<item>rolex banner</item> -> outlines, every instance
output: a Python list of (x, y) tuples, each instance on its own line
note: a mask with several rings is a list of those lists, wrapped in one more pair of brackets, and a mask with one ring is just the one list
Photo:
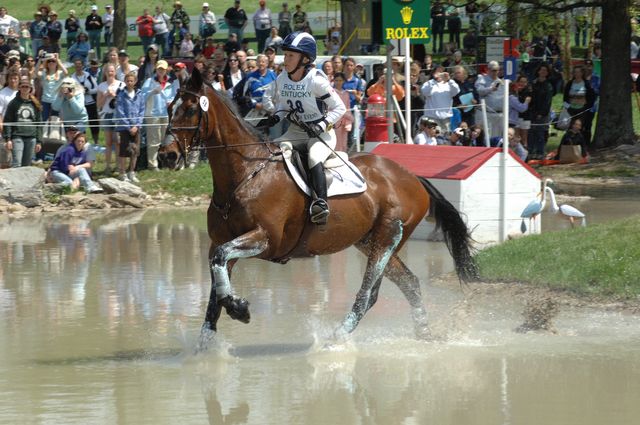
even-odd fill
[(384, 0), (382, 3), (382, 13), (383, 35), (386, 40), (400, 39), (409, 38), (411, 43), (416, 44), (421, 44), (428, 43), (431, 37), (430, 18), (430, 0)]

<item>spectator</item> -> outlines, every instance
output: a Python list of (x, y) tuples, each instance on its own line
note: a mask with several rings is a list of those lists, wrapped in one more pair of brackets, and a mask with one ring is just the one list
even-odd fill
[(155, 39), (155, 44), (161, 47), (162, 51), (162, 56), (170, 56), (169, 37), (169, 28), (170, 18), (167, 14), (163, 12), (162, 7), (156, 5), (156, 13), (153, 18), (154, 20), (154, 24), (153, 28)]
[(457, 7), (452, 7), (452, 9), (449, 13), (447, 17), (447, 27), (449, 34), (449, 43), (454, 45), (456, 50), (462, 48), (460, 36), (462, 28), (462, 21)]
[(116, 70), (116, 78), (120, 81), (124, 81), (125, 76), (132, 72), (136, 74), (136, 82), (137, 80), (137, 74), (139, 67), (129, 62), (129, 55), (126, 50), (120, 50), (118, 53), (118, 58), (119, 64)]
[(531, 96), (532, 99), (529, 105), (529, 110), (531, 121), (531, 128), (529, 131), (527, 145), (530, 154), (529, 159), (544, 159), (545, 147), (547, 139), (547, 135), (550, 118), (551, 105), (554, 94), (554, 88), (547, 78), (550, 74), (550, 66), (543, 62), (538, 68), (536, 72), (536, 78), (532, 81)]
[(20, 80), (20, 74), (18, 70), (12, 69), (8, 71), (6, 82), (6, 86), (0, 90), (0, 134), (2, 133), (3, 117), (6, 113), (8, 104), (14, 99), (17, 94)]
[(449, 73), (445, 72), (443, 67), (440, 66), (435, 69), (432, 79), (422, 85), (421, 92), (425, 99), (425, 109), (424, 116), (437, 123), (443, 131), (450, 131), (450, 122), (453, 115), (452, 109), (453, 103), (453, 99), (460, 91), (458, 84), (451, 78)]
[[(103, 69), (107, 64), (111, 64), (117, 69), (119, 65), (118, 56), (119, 50), (115, 47), (110, 47), (106, 55), (105, 62), (104, 66), (103, 64)], [(104, 77), (103, 80), (104, 82)]]
[[(237, 38), (237, 34), (233, 33), (229, 33), (227, 41), (224, 46), (224, 51), (226, 54), (228, 56), (236, 52), (242, 48)], [(215, 50), (209, 50), (209, 57), (212, 55)], [(209, 46), (210, 46), (214, 43), (210, 43)]]
[(528, 110), (528, 107), (532, 97), (527, 97), (522, 100), (519, 97), (519, 93), (521, 88), (517, 80), (510, 83), (509, 96), (509, 113), (508, 118), (509, 122), (509, 126), (515, 129), (519, 123), (519, 114), (524, 112)]
[[(491, 137), (502, 137), (503, 108), (504, 91), (501, 87), (503, 81), (498, 78), (500, 69), (499, 65), (495, 60), (488, 63), (488, 75), (479, 75), (475, 84), (475, 88), (479, 96), (480, 100), (485, 100), (487, 112), (488, 130)], [(482, 113), (480, 109), (476, 111), (475, 122), (482, 122)]]
[(518, 101), (522, 103), (529, 99), (526, 110), (518, 113), (518, 119), (515, 127), (516, 129), (516, 134), (525, 148), (528, 148), (528, 134), (531, 127), (531, 113), (529, 106), (532, 99), (532, 90), (526, 75), (521, 75), (516, 79), (517, 85)]
[(184, 38), (180, 44), (179, 56), (182, 57), (192, 57), (194, 56), (193, 52), (194, 46), (194, 42), (193, 44), (191, 33), (186, 33), (184, 37)]
[[(340, 66), (345, 77), (345, 82), (342, 87), (349, 93), (350, 99), (350, 110), (354, 118), (360, 114), (359, 110), (363, 95), (364, 95), (365, 85), (361, 78), (355, 75), (355, 60), (350, 57), (344, 60), (344, 63), (340, 57)], [(349, 138), (352, 143), (355, 143), (356, 136), (361, 129), (354, 128), (349, 135)], [(336, 61), (334, 64), (335, 72), (339, 72), (336, 66)]]
[(334, 72), (343, 72), (343, 61), (342, 56), (338, 55), (334, 55), (331, 59), (332, 65), (333, 63)]
[(276, 54), (275, 48), (272, 46), (266, 46), (265, 49), (264, 53), (267, 57), (269, 62), (268, 67), (269, 69), (274, 71), (275, 73), (277, 66), (275, 62)]
[[(591, 130), (592, 124), (595, 114), (598, 110), (600, 89), (601, 80), (599, 76), (593, 73), (593, 60), (589, 59), (585, 59), (584, 64), (584, 79), (589, 83), (595, 94), (594, 104), (589, 113), (584, 116), (582, 120), (583, 134), (591, 135)], [(591, 143), (591, 137), (585, 139), (587, 144)]]
[(63, 79), (58, 91), (58, 95), (52, 105), (52, 109), (58, 113), (64, 123), (65, 127), (73, 126), (77, 127), (80, 131), (84, 132), (88, 118), (88, 114), (84, 105), (84, 87), (77, 84), (76, 80), (70, 77), (67, 77)]
[(256, 36), (258, 43), (257, 51), (260, 53), (264, 52), (265, 42), (269, 35), (271, 30), (272, 25), (271, 16), (271, 11), (266, 6), (265, 0), (259, 0), (259, 7), (253, 16), (253, 20)]
[(143, 51), (147, 51), (149, 45), (152, 44), (154, 35), (154, 19), (149, 13), (148, 9), (143, 9), (143, 14), (136, 19), (138, 34), (140, 38), (142, 43)]
[(257, 69), (247, 75), (247, 80), (245, 86), (245, 93), (250, 97), (251, 107), (252, 109), (246, 117), (248, 120), (255, 119), (251, 124), (256, 125), (259, 118), (263, 118), (265, 114), (263, 110), (262, 98), (264, 93), (264, 87), (276, 80), (276, 74), (268, 68), (269, 62), (267, 56), (263, 54), (259, 54), (256, 59), (257, 65)]
[(0, 6), (0, 33), (6, 36), (12, 33), (17, 34), (20, 30), (20, 23), (17, 19), (12, 16), (7, 14), (7, 10), (5, 6)]
[[(136, 89), (137, 81), (137, 73), (131, 72), (124, 77), (125, 88), (118, 91), (116, 98), (116, 104), (115, 119), (120, 142), (118, 157), (118, 162), (119, 176), (120, 180), (135, 183), (140, 183), (135, 173), (136, 163), (140, 150), (140, 131), (142, 124), (145, 111), (145, 100), (140, 90)], [(126, 158), (130, 158), (128, 170), (125, 174), (125, 168)]]
[(30, 80), (32, 83), (36, 80), (37, 74), (37, 70), (35, 66), (35, 60), (33, 56), (32, 55), (28, 55), (25, 60), (24, 64), (21, 70), (21, 74), (24, 75), (28, 76)]
[(42, 108), (42, 120), (46, 122), (49, 118), (51, 110), (51, 106), (57, 96), (57, 90), (63, 78), (67, 76), (68, 72), (60, 60), (56, 53), (49, 53), (39, 60), (39, 67), (38, 76), (42, 90), (41, 99), (40, 97)]
[(61, 22), (57, 20), (58, 16), (54, 10), (49, 13), (49, 20), (47, 24), (47, 36), (48, 36), (52, 52), (59, 53), (60, 49), (59, 41), (61, 37), (63, 31), (63, 27)]
[(74, 138), (71, 143), (65, 146), (56, 157), (51, 165), (49, 172), (53, 182), (62, 184), (66, 186), (70, 186), (74, 189), (82, 187), (89, 193), (99, 193), (103, 190), (92, 181), (88, 171), (91, 169), (92, 164), (87, 158), (87, 152), (84, 148), (86, 141), (86, 136), (80, 132)]
[(561, 160), (561, 155), (563, 146), (581, 146), (581, 155), (584, 159), (588, 154), (587, 143), (583, 137), (582, 128), (582, 120), (578, 118), (573, 121), (569, 130), (564, 134), (558, 147), (557, 154), (554, 159)]
[(102, 81), (102, 71), (99, 60), (95, 59), (89, 59), (89, 66), (86, 70), (98, 83)]
[(224, 51), (222, 46), (218, 45), (215, 52), (210, 60), (211, 63), (215, 68), (217, 72), (222, 72), (226, 64), (226, 61)]
[[(66, 31), (66, 46), (68, 50), (75, 42), (78, 32), (81, 29), (79, 21), (75, 15), (75, 10), (69, 10), (69, 17), (65, 21), (64, 27)], [(74, 56), (69, 55), (70, 58)]]
[(278, 19), (279, 27), (278, 32), (280, 36), (284, 38), (292, 32), (291, 25), (292, 15), (288, 8), (288, 2), (284, 2), (282, 5), (282, 11), (280, 11), (278, 15)]
[[(334, 128), (336, 135), (336, 150), (346, 152), (348, 148), (348, 135), (351, 130), (352, 132), (353, 120), (353, 116), (349, 109), (350, 100), (349, 95), (343, 88), (343, 85), (345, 81), (345, 77), (343, 73), (338, 73), (333, 76), (333, 85), (336, 91), (346, 108), (346, 112), (336, 124)], [(328, 61), (324, 64), (332, 62)]]
[(225, 21), (229, 29), (229, 33), (235, 33), (238, 40), (243, 40), (244, 36), (244, 28), (246, 27), (248, 20), (246, 13), (240, 6), (240, 0), (234, 0), (234, 6), (227, 9), (224, 16)]
[(486, 144), (485, 135), (484, 131), (481, 126), (476, 124), (470, 127), (470, 140), (471, 138), (470, 146), (483, 147), (487, 146)]
[(173, 73), (176, 80), (178, 84), (178, 88), (183, 87), (186, 82), (190, 76), (188, 70), (186, 66), (183, 62), (176, 62), (173, 67)]
[(99, 133), (98, 116), (96, 101), (98, 82), (94, 75), (89, 72), (84, 70), (84, 62), (77, 57), (74, 61), (75, 72), (70, 75), (78, 84), (80, 86), (84, 88), (84, 104), (88, 117), (88, 125), (91, 131), (93, 143), (94, 146), (98, 144)]
[(156, 65), (159, 59), (159, 54), (158, 45), (153, 44), (149, 46), (146, 52), (143, 64), (139, 67), (137, 80), (139, 85), (141, 85), (148, 79), (152, 77), (156, 74)]
[(428, 119), (427, 117), (422, 117), (419, 122), (419, 131), (414, 140), (414, 144), (421, 145), (433, 146), (438, 145), (436, 137), (436, 133), (437, 123)]
[(265, 44), (265, 48), (268, 47), (273, 47), (275, 53), (279, 52), (282, 45), (283, 39), (278, 33), (278, 29), (276, 27), (272, 27), (271, 30), (269, 37), (266, 39)]
[[(474, 87), (473, 82), (469, 80), (466, 67), (458, 65), (453, 67), (453, 79), (461, 90), (453, 99), (453, 105), (460, 114), (460, 120), (470, 125), (475, 124), (474, 113), (474, 109), (473, 105), (478, 103), (474, 96)], [(463, 105), (462, 100), (466, 100)]]
[(477, 42), (476, 32), (470, 29), (466, 33), (462, 40), (462, 47), (464, 55), (475, 55)]
[(123, 88), (124, 84), (120, 81), (116, 79), (116, 66), (109, 63), (103, 67), (104, 81), (98, 85), (97, 92), (97, 106), (101, 122), (101, 127), (104, 133), (105, 144), (106, 148), (105, 157), (105, 175), (110, 175), (112, 171), (111, 162), (112, 151), (114, 147), (117, 149), (118, 143), (117, 136), (114, 130), (115, 99), (118, 91)]
[[(215, 42), (213, 38), (210, 37), (206, 39), (206, 43), (203, 49), (202, 53), (204, 57), (208, 59), (212, 57), (216, 50), (216, 46)], [(231, 37), (231, 35), (228, 36)]]
[(246, 66), (247, 68), (246, 60), (247, 62), (247, 55), (246, 51), (242, 50), (240, 50), (236, 52), (236, 57), (238, 58), (240, 69), (241, 69), (246, 72), (247, 71)]
[(168, 121), (168, 114), (167, 110), (168, 106), (174, 98), (177, 92), (178, 84), (175, 80), (170, 79), (167, 72), (168, 68), (168, 63), (164, 60), (159, 60), (156, 64), (156, 75), (145, 80), (142, 86), (141, 91), (145, 99), (145, 117), (147, 141), (147, 158), (150, 170), (154, 171), (158, 171), (158, 151), (162, 140), (165, 134)]
[(196, 69), (202, 74), (207, 60), (202, 54), (195, 56), (194, 61), (193, 68)]
[(209, 4), (205, 2), (202, 5), (202, 12), (200, 15), (199, 30), (199, 34), (202, 39), (213, 36), (217, 31), (215, 14), (209, 9)]
[[(329, 59), (322, 64), (322, 70), (325, 74), (331, 83), (332, 82), (333, 82), (334, 75), (334, 71), (333, 64)], [(344, 76), (343, 74), (343, 78), (344, 80)]]
[(300, 31), (306, 31), (310, 27), (308, 21), (306, 12), (303, 11), (300, 4), (296, 4), (295, 8), (296, 10), (292, 17), (294, 25), (293, 30), (297, 32)]
[(171, 50), (177, 53), (181, 41), (185, 32), (187, 32), (190, 24), (190, 18), (188, 14), (184, 9), (182, 3), (179, 1), (174, 1), (174, 10), (171, 16), (172, 29), (169, 37)]
[(579, 118), (584, 122), (581, 130), (586, 143), (589, 143), (591, 139), (591, 130), (590, 126), (591, 114), (591, 110), (595, 103), (596, 96), (595, 92), (588, 81), (584, 79), (585, 71), (583, 66), (575, 66), (573, 69), (573, 78), (565, 85), (563, 98), (564, 106), (573, 120)]
[[(526, 161), (528, 154), (527, 149), (522, 145), (520, 140), (516, 133), (515, 128), (511, 127), (508, 130), (508, 137), (509, 147), (518, 157), (521, 161)], [(503, 147), (503, 139), (500, 139), (496, 145), (498, 147)]]
[[(369, 87), (366, 92), (367, 96), (378, 95), (386, 99), (386, 73), (383, 73), (376, 82)], [(392, 93), (395, 98), (400, 102), (405, 98), (405, 93), (404, 89), (395, 79), (394, 73), (391, 70), (392, 80)]]
[[(421, 67), (419, 62), (412, 62), (410, 69), (410, 96), (409, 94), (411, 109), (411, 121), (414, 128), (418, 128), (418, 122), (423, 113), (425, 102), (420, 89), (423, 83), (420, 80), (420, 71)], [(406, 110), (406, 101), (403, 107), (403, 111)], [(413, 130), (412, 133), (416, 133)]]
[(90, 14), (87, 17), (85, 21), (85, 29), (88, 34), (91, 47), (96, 53), (98, 58), (101, 58), (101, 54), (100, 41), (103, 25), (102, 18), (98, 14), (98, 5), (92, 5)]
[(105, 5), (105, 12), (102, 16), (102, 21), (104, 32), (104, 41), (107, 48), (110, 48), (112, 43), (112, 38), (114, 19), (114, 12), (111, 5)]
[(12, 167), (29, 166), (35, 153), (40, 152), (42, 146), (39, 142), (42, 138), (42, 127), (36, 124), (41, 121), (40, 111), (41, 107), (40, 102), (32, 95), (33, 87), (28, 77), (18, 78), (19, 94), (15, 94), (12, 100), (6, 105), (6, 109), (2, 111), (4, 116), (2, 130), (4, 139), (6, 140), (6, 149), (12, 151)]
[(43, 21), (42, 17), (42, 13), (38, 11), (34, 13), (34, 21), (32, 21), (29, 27), (29, 31), (31, 36), (33, 54), (38, 57), (42, 44), (42, 39), (46, 32), (46, 22)]
[(89, 52), (91, 48), (90, 44), (88, 40), (88, 36), (84, 32), (80, 32), (73, 43), (68, 49), (68, 58), (73, 61), (76, 58), (80, 58), (85, 65), (87, 64), (87, 60)]
[(440, 1), (436, 0), (430, 11), (432, 32), (433, 53), (440, 53), (444, 52), (443, 43), (443, 36), (445, 31), (446, 17), (446, 11), (444, 7)]

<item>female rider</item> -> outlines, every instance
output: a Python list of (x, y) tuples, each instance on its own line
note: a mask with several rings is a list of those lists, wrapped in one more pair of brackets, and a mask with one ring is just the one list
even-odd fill
[(323, 72), (310, 66), (316, 60), (317, 48), (315, 39), (307, 32), (294, 32), (287, 36), (282, 45), (284, 53), (284, 71), (276, 78), (274, 94), (277, 99), (276, 111), (273, 116), (266, 118), (260, 126), (272, 126), (278, 123), (283, 116), (289, 117), (289, 112), (294, 112), (297, 119), (289, 127), (286, 133), (274, 141), (289, 144), (295, 147), (306, 147), (308, 151), (308, 163), (316, 196), (310, 207), (311, 221), (316, 224), (326, 224), (329, 214), (329, 208), (327, 202), (327, 189), (323, 163), (332, 153), (336, 146), (336, 137), (333, 127), (346, 112), (346, 107)]

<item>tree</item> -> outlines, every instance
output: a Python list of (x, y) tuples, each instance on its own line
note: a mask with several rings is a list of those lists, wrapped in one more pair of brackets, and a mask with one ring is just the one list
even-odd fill
[(606, 148), (613, 147), (623, 144), (633, 144), (636, 139), (634, 132), (632, 119), (631, 82), (630, 74), (631, 70), (629, 51), (631, 39), (631, 29), (630, 14), (631, 0), (602, 0), (569, 2), (562, 0), (522, 0), (518, 3), (529, 5), (534, 9), (541, 9), (556, 13), (563, 13), (579, 7), (597, 7), (602, 9), (602, 48), (600, 101), (597, 121), (594, 138), (595, 148)]
[(113, 37), (113, 44), (119, 49), (126, 49), (127, 45), (127, 34), (126, 11), (126, 0), (114, 0), (114, 14)]

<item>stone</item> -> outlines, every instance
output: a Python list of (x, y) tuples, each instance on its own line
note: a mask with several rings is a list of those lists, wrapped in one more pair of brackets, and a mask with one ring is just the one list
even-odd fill
[(108, 196), (107, 202), (113, 206), (120, 207), (132, 207), (141, 209), (145, 207), (144, 204), (134, 197), (122, 194), (112, 194)]
[(122, 181), (115, 178), (104, 178), (97, 180), (107, 194), (123, 194), (138, 198), (146, 198), (147, 194), (138, 186), (134, 184), (127, 182)]
[(12, 203), (18, 203), (27, 207), (34, 207), (43, 204), (43, 191), (45, 180), (45, 172), (42, 168), (29, 166), (23, 167), (4, 169), (0, 170), (0, 198), (8, 201)]

